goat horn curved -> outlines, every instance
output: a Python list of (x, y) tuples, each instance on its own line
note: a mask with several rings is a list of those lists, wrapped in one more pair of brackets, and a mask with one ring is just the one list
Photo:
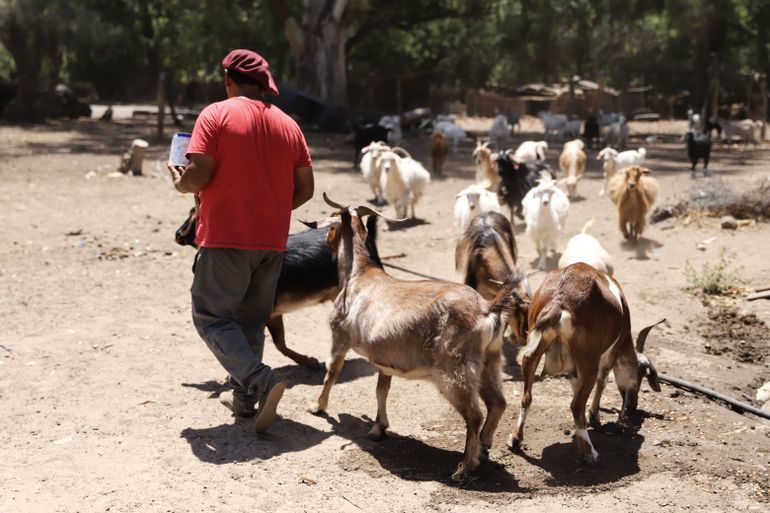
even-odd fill
[(355, 210), (359, 217), (367, 215), (375, 215), (381, 217), (387, 221), (397, 223), (406, 221), (406, 219), (397, 219), (388, 217), (377, 211), (369, 207), (365, 206), (356, 206)]
[(636, 343), (636, 349), (638, 353), (643, 353), (646, 340), (648, 335), (652, 328), (666, 321), (666, 317), (644, 328), (639, 332)]
[(323, 198), (326, 203), (334, 208), (342, 210), (346, 210), (350, 207), (344, 206), (331, 200), (326, 193), (327, 192), (323, 192)]
[(392, 148), (391, 147), (391, 151), (403, 157), (410, 158), (411, 158), (411, 156), (409, 152), (403, 148), (397, 146)]

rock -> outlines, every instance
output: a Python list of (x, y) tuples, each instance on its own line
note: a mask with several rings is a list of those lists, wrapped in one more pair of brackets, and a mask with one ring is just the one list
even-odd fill
[[(765, 382), (757, 391), (756, 396), (756, 400), (760, 403), (766, 403), (770, 401), (770, 382)], [(767, 404), (764, 405), (767, 406)]]
[(736, 230), (738, 226), (737, 220), (731, 216), (724, 216), (721, 220), (721, 226), (723, 229)]

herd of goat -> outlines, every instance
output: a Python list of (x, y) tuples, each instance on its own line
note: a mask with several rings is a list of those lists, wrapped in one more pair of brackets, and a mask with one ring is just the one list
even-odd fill
[[(658, 322), (641, 330), (634, 344), (629, 305), (615, 277), (611, 256), (589, 232), (592, 220), (568, 242), (557, 265), (533, 294), (526, 275), (517, 268), (518, 252), (512, 224), (515, 215), (525, 220), (527, 233), (536, 244), (541, 270), (562, 229), (588, 160), (583, 139), (567, 140), (559, 159), (560, 178), (545, 162), (548, 141), (525, 141), (515, 151), (503, 149), (494, 124), (489, 142), (478, 142), (472, 154), (476, 165), (475, 184), (457, 193), (455, 207), (455, 267), (464, 277), (463, 284), (436, 280), (404, 281), (386, 273), (377, 250), (377, 218), (399, 223), (366, 205), (342, 205), (323, 195), (325, 202), (335, 210), (329, 217), (306, 223), (312, 229), (290, 235), (268, 329), (278, 350), (299, 364), (314, 369), (324, 368), (317, 360), (290, 350), (285, 343), (282, 315), (323, 301), (334, 301), (330, 320), (332, 347), (321, 392), (314, 411), (326, 412), (331, 390), (351, 349), (364, 357), (379, 371), (376, 388), (377, 414), (368, 436), (380, 440), (389, 426), (386, 405), (392, 376), (430, 380), (463, 418), (467, 430), (464, 457), (451, 477), (463, 481), (487, 458), (499, 422), (506, 406), (501, 377), (503, 334), (520, 343), (523, 390), (518, 420), (508, 442), (510, 449), (520, 449), (532, 397), (534, 374), (543, 356), (545, 375), (567, 375), (573, 390), (571, 405), (578, 454), (585, 463), (596, 463), (598, 456), (586, 428), (599, 426), (599, 401), (611, 370), (622, 399), (620, 418), (624, 421), (637, 407), (640, 386), (645, 377), (653, 390), (660, 391), (656, 369), (643, 352), (648, 333)], [(392, 205), (398, 218), (415, 217), (414, 208), (430, 183), (431, 173), (385, 132), (356, 134), (356, 161), (374, 196), (373, 203)], [(644, 164), (645, 148), (620, 152), (608, 146), (599, 153), (606, 181), (600, 194), (607, 192), (617, 209), (619, 228), (627, 240), (639, 238), (659, 187)], [(431, 138), (432, 175), (440, 177), (446, 156), (466, 134), (449, 118), (437, 122)], [(195, 208), (177, 232), (177, 243), (194, 245)], [(501, 205), (509, 206), (511, 220), (501, 214)], [(586, 415), (590, 392), (594, 394)]]

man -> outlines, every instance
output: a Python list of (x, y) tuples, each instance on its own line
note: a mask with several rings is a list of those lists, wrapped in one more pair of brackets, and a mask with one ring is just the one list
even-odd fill
[(199, 334), (229, 375), (234, 391), (230, 407), (237, 416), (256, 416), (256, 431), (263, 432), (272, 422), (285, 385), (262, 360), (264, 338), (263, 328), (270, 315), (288, 234), (291, 211), (311, 199), (314, 188), (311, 161), (303, 134), (295, 122), (276, 107), (262, 101), (263, 95), (279, 95), (266, 61), (255, 52), (239, 49), (229, 53), (222, 62), (228, 99), (210, 105), (202, 111), (196, 122), (187, 151), (190, 163), (184, 170), (168, 166), (175, 186), (180, 192), (197, 193), (201, 202), (195, 238), (199, 248), (193, 268), (194, 277), (191, 289), (193, 322)]

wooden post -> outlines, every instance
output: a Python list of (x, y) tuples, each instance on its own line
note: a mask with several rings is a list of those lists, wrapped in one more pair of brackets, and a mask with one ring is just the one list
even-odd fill
[(122, 155), (118, 170), (122, 173), (126, 174), (130, 171), (135, 176), (139, 176), (143, 174), (142, 171), (143, 161), (150, 143), (141, 139), (134, 139), (128, 151)]

